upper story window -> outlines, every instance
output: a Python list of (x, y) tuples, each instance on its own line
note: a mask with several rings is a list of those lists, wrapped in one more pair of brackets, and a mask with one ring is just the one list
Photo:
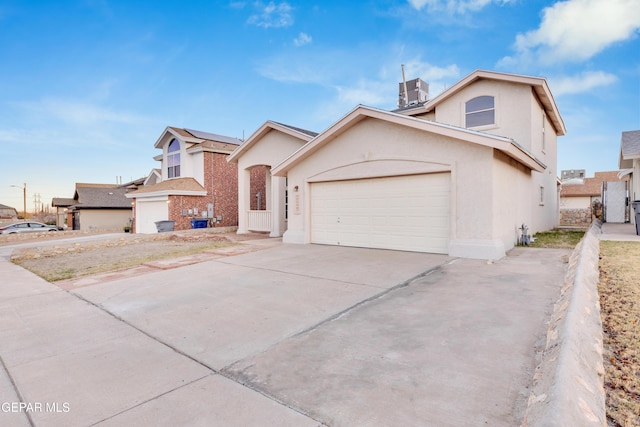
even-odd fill
[(180, 145), (178, 141), (174, 138), (170, 143), (168, 149), (167, 162), (167, 166), (168, 178), (173, 178), (180, 177)]
[(466, 102), (465, 107), (466, 128), (470, 128), (495, 124), (495, 101), (493, 96), (479, 96)]

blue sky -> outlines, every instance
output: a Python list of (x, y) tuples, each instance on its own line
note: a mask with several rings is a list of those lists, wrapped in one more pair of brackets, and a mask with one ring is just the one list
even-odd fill
[(160, 152), (152, 147), (166, 126), (177, 126), (242, 138), (249, 136), (268, 119), (320, 132), (359, 104), (388, 109), (396, 108), (402, 63), (408, 80), (418, 76), (429, 83), (431, 98), (477, 68), (546, 77), (569, 132), (559, 139), (558, 169), (586, 169), (590, 177), (595, 171), (616, 170), (621, 131), (640, 129), (640, 0), (577, 0), (555, 1), (510, 0), (252, 1), (0, 0), (0, 145), (2, 152), (0, 174), (0, 203), (22, 209), (22, 190), (10, 186), (27, 184), (28, 209), (32, 211), (34, 194), (49, 206), (52, 197), (72, 197), (75, 182), (115, 183), (118, 175), (126, 182), (146, 175), (159, 164), (152, 159)]

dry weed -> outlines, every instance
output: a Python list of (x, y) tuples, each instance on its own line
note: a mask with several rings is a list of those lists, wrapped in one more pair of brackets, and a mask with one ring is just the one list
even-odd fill
[(627, 427), (640, 425), (640, 269), (640, 242), (621, 242), (601, 241), (600, 246), (600, 282), (598, 287), (600, 298), (604, 337), (605, 357), (605, 381), (607, 416), (610, 425)]

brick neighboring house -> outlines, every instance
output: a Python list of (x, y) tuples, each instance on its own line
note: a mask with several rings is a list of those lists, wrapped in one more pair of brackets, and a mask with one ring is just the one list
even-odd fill
[[(622, 183), (618, 185), (624, 186), (625, 182), (618, 177), (618, 171), (607, 171), (603, 172), (596, 172), (592, 178), (571, 177), (562, 181), (562, 185), (560, 193), (560, 225), (589, 226), (595, 218), (603, 220), (603, 202), (602, 197), (604, 188), (608, 186), (611, 187), (610, 183)], [(562, 171), (564, 177), (566, 171)]]
[(125, 196), (133, 201), (134, 219), (134, 233), (157, 233), (156, 221), (174, 221), (174, 230), (190, 229), (192, 218), (207, 218), (209, 226), (238, 226), (237, 165), (228, 163), (225, 159), (243, 142), (235, 138), (183, 128), (167, 127), (155, 143), (155, 148), (162, 150), (162, 154), (153, 158), (162, 164), (149, 181), (155, 181), (154, 185), (147, 185)]

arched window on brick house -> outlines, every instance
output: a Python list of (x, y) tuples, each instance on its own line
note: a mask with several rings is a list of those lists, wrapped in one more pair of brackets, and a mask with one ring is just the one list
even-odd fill
[(180, 177), (180, 145), (178, 141), (174, 138), (170, 143), (168, 148), (167, 163), (167, 168), (168, 178), (175, 178)]

